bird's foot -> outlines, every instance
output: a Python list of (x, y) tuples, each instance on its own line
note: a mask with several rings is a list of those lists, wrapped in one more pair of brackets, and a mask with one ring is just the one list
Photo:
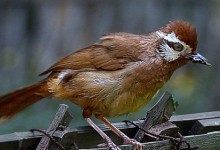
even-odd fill
[(107, 148), (108, 147), (112, 150), (122, 150), (120, 148), (113, 143), (100, 143), (102, 144), (98, 144), (97, 147), (98, 148)]
[(111, 150), (122, 150), (118, 147), (113, 143), (114, 144), (110, 143), (109, 144), (105, 143), (100, 143), (102, 144), (98, 144), (97, 147), (98, 148), (105, 148), (110, 147)]
[(107, 137), (106, 141), (107, 143), (98, 144), (97, 147), (101, 148), (108, 147), (112, 150), (122, 150), (116, 145), (115, 144), (110, 138), (108, 139)]
[(107, 143), (108, 147), (110, 147), (111, 150), (121, 150), (119, 147), (112, 142), (111, 143)]
[(133, 145), (133, 149), (136, 150), (142, 150), (143, 145), (139, 142), (134, 139), (127, 138), (125, 139), (124, 140), (124, 144), (129, 144)]

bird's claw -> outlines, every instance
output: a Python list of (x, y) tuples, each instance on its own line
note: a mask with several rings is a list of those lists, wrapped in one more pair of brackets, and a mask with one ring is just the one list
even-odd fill
[(98, 144), (97, 147), (98, 148), (104, 148), (108, 147), (112, 150), (122, 150), (120, 148), (111, 141), (112, 142)]
[(107, 141), (106, 145), (108, 148), (109, 146), (111, 150), (121, 150), (110, 138), (106, 138), (106, 143)]
[(126, 139), (124, 142), (124, 144), (129, 144), (133, 145), (133, 149), (136, 150), (142, 150), (143, 145), (139, 142), (134, 139)]
[(108, 143), (108, 147), (109, 146), (111, 150), (121, 150), (119, 147), (112, 142), (113, 143)]

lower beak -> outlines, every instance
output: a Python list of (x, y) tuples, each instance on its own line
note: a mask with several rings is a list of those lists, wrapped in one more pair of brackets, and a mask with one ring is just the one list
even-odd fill
[(198, 63), (210, 66), (212, 65), (207, 62), (208, 60), (200, 54), (198, 53), (196, 54), (192, 54), (186, 57), (186, 58), (194, 63)]

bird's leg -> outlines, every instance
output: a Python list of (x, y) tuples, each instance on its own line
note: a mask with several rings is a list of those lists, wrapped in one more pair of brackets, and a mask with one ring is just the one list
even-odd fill
[(85, 119), (90, 125), (91, 126), (97, 131), (102, 138), (106, 141), (108, 146), (113, 150), (120, 150), (120, 148), (116, 146), (113, 142), (100, 128), (89, 118), (85, 118)]
[(100, 120), (106, 125), (117, 135), (121, 138), (123, 139), (125, 145), (126, 144), (132, 144), (134, 147), (134, 149), (141, 150), (142, 150), (142, 144), (134, 139), (129, 138), (129, 137), (122, 132), (109, 122), (106, 118), (100, 116), (96, 117)]

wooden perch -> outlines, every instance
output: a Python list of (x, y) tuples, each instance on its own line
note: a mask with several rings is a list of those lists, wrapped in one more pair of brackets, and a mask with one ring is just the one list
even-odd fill
[[(72, 117), (67, 110), (70, 107), (64, 104), (60, 104), (59, 108), (52, 122), (49, 126), (47, 130), (46, 131), (47, 134), (51, 136), (53, 136), (53, 134), (54, 134), (56, 130), (58, 130), (59, 127), (66, 128), (68, 126), (72, 119)], [(48, 149), (50, 141), (49, 137), (45, 135), (44, 135), (41, 140), (36, 149), (37, 150), (44, 150)]]
[(219, 131), (220, 131), (220, 118), (215, 118), (211, 119), (205, 119), (196, 121), (194, 125), (192, 127), (190, 131), (193, 134), (204, 134), (214, 130)]
[[(172, 137), (175, 137), (179, 131), (180, 130), (179, 127), (178, 127), (174, 124), (169, 121), (166, 122), (152, 126), (148, 131), (149, 132), (156, 135), (168, 135)], [(144, 139), (145, 142), (160, 140), (158, 139), (160, 138), (147, 134), (149, 136), (145, 136)]]
[[(163, 123), (169, 120), (173, 113), (176, 109), (177, 105), (178, 105), (176, 101), (175, 103), (174, 101), (171, 94), (169, 92), (165, 92), (158, 102), (147, 112), (146, 118), (144, 121), (141, 125), (141, 127), (145, 129), (146, 131), (150, 129), (153, 126), (158, 124)], [(140, 131), (139, 129), (134, 138), (135, 139), (140, 142), (142, 141), (145, 133), (141, 130)]]
[[(176, 108), (176, 104), (169, 93), (165, 93), (163, 97), (149, 112), (148, 110), (147, 118), (143, 120), (134, 121), (134, 123), (140, 126), (146, 125), (149, 132), (161, 135), (166, 134), (170, 135), (170, 132), (176, 131), (180, 130), (181, 134), (183, 135), (184, 141), (188, 142), (192, 148), (199, 147), (199, 149), (204, 149), (209, 150), (216, 149), (220, 149), (219, 141), (220, 139), (220, 125), (219, 121), (220, 117), (220, 111), (203, 113), (182, 115), (174, 116), (170, 117), (175, 109)], [(68, 106), (62, 104), (49, 127), (46, 132), (54, 138), (67, 150), (73, 150), (76, 145), (80, 149), (97, 149), (96, 145), (103, 142), (101, 138), (93, 128), (89, 126), (85, 126), (77, 127), (72, 129), (68, 128), (65, 128), (69, 123), (72, 118), (69, 115), (67, 111)], [(42, 147), (42, 148), (52, 150), (60, 150), (57, 145), (52, 142), (45, 137), (44, 136), (46, 135), (39, 132), (29, 132), (17, 132), (9, 134), (4, 135), (0, 135), (0, 150), (35, 150), (38, 145)], [(167, 140), (160, 141), (156, 141), (143, 143), (143, 149), (166, 150), (172, 149), (171, 141)], [(138, 129), (133, 125), (122, 122), (113, 124), (123, 132), (130, 137), (134, 137)], [(118, 137), (114, 134), (112, 132), (109, 128), (104, 125), (99, 125), (99, 127), (118, 145), (122, 144)], [(128, 145), (121, 145), (120, 147), (121, 149), (132, 150), (134, 146)], [(151, 139), (146, 141), (159, 140), (152, 136)], [(99, 150), (106, 150), (109, 148), (99, 148)], [(64, 130), (56, 130), (62, 126)], [(149, 136), (144, 136), (144, 142), (148, 137)], [(44, 143), (39, 144), (41, 139)], [(157, 114), (153, 117), (151, 114)], [(192, 135), (193, 132), (197, 135)], [(153, 123), (149, 121), (152, 119)]]

